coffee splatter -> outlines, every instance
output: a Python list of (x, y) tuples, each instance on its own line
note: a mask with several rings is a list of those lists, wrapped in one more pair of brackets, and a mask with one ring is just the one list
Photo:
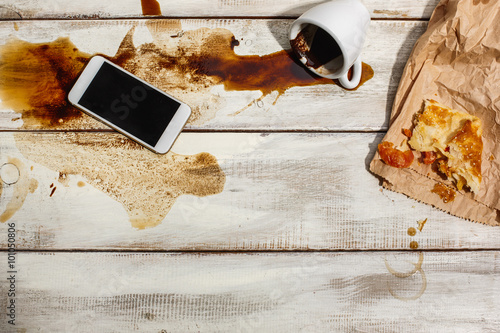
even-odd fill
[(380, 14), (390, 16), (395, 16), (408, 17), (408, 14), (404, 13), (400, 11), (394, 10), (373, 10), (373, 13), (376, 14)]
[(490, 0), (473, 0), (473, 5), (477, 5), (481, 4), (481, 3), (485, 5), (489, 3)]
[[(239, 44), (234, 35), (228, 30), (219, 28), (215, 29), (204, 28), (183, 32), (179, 20), (174, 20), (168, 23), (151, 21), (145, 23), (154, 39), (154, 43), (146, 43), (136, 47), (133, 43), (134, 28), (124, 38), (116, 54), (107, 58), (138, 76), (184, 101), (192, 107), (193, 112), (189, 124), (201, 124), (215, 117), (216, 112), (226, 103), (223, 98), (210, 92), (213, 86), (222, 84), (227, 91), (260, 91), (262, 95), (261, 99), (273, 92), (278, 92), (278, 99), (289, 88), (299, 86), (309, 86), (325, 84), (335, 84), (336, 81), (318, 77), (310, 72), (296, 59), (291, 50), (284, 50), (263, 56), (255, 55), (237, 55), (233, 49)], [(68, 104), (66, 97), (77, 76), (92, 55), (80, 51), (68, 38), (61, 38), (49, 43), (35, 44), (13, 39), (0, 47), (0, 55), (2, 59), (0, 63), (0, 98), (5, 106), (21, 113), (24, 128), (60, 129), (97, 127), (102, 125), (92, 121), (78, 110)], [(373, 77), (373, 70), (369, 65), (363, 64), (362, 84)]]
[(414, 241), (411, 241), (410, 244), (410, 248), (413, 249), (417, 249), (419, 247), (418, 242)]
[(117, 134), (103, 133), (83, 133), (73, 132), (47, 135), (34, 134), (27, 137), (23, 134), (15, 134), (16, 145), (24, 156), (52, 170), (60, 170), (60, 174), (65, 175), (64, 180), (69, 182), (72, 175), (82, 176), (85, 181), (122, 204), (129, 215), (132, 226), (141, 229), (158, 225), (165, 217), (179, 196), (185, 194), (189, 194), (202, 197), (219, 193), (224, 189), (225, 175), (214, 156), (205, 152), (190, 156), (181, 155), (170, 152), (165, 155), (154, 154), (145, 148)]
[[(208, 106), (206, 101), (212, 87), (216, 85), (223, 85), (226, 91), (260, 91), (262, 95), (261, 99), (273, 92), (278, 92), (278, 98), (290, 88), (300, 86), (310, 86), (324, 84), (335, 84), (336, 81), (319, 77), (311, 73), (296, 59), (291, 50), (285, 50), (262, 56), (254, 55), (237, 55), (233, 49), (239, 44), (235, 37), (229, 30), (201, 28), (196, 30), (183, 32), (182, 37), (158, 40), (158, 34), (152, 34), (155, 39), (155, 43), (145, 44), (135, 48), (132, 41), (133, 30), (125, 37), (116, 55), (110, 60), (159, 87), (174, 94), (191, 105), (193, 112), (190, 120), (190, 124), (199, 124), (214, 118), (218, 106), (225, 102), (218, 97), (212, 95)], [(369, 65), (363, 64), (362, 84), (373, 77), (373, 71)], [(162, 26), (155, 26), (151, 23), (148, 27), (151, 31), (162, 30)]]
[(84, 187), (85, 185), (86, 184), (82, 181), (79, 181), (77, 184), (78, 187)]
[[(263, 56), (255, 55), (237, 55), (233, 49), (240, 43), (229, 30), (202, 28), (190, 31), (183, 31), (179, 20), (163, 21), (149, 21), (145, 23), (152, 35), (153, 42), (135, 46), (133, 42), (134, 28), (127, 32), (115, 56), (103, 55), (113, 62), (189, 104), (193, 111), (189, 124), (201, 124), (215, 117), (217, 110), (226, 103), (223, 98), (210, 92), (218, 84), (231, 91), (260, 91), (264, 97), (274, 92), (278, 93), (278, 99), (290, 87), (335, 84), (335, 81), (315, 76), (296, 60), (291, 51), (284, 50)], [(25, 156), (60, 173), (59, 182), (68, 187), (70, 175), (81, 175), (90, 184), (108, 194), (123, 205), (128, 213), (133, 226), (143, 228), (154, 226), (162, 221), (179, 195), (188, 194), (203, 196), (219, 193), (224, 188), (225, 176), (214, 156), (204, 152), (190, 157), (179, 155), (172, 152), (164, 156), (157, 156), (120, 136), (112, 140), (99, 140), (86, 132), (51, 135), (52, 140), (33, 145), (33, 141), (23, 142), (21, 134), (16, 134), (17, 146)], [(102, 128), (102, 124), (85, 115), (67, 102), (66, 96), (80, 72), (92, 55), (80, 51), (68, 38), (59, 38), (49, 43), (30, 43), (17, 39), (12, 39), (0, 47), (0, 97), (3, 105), (21, 114), (24, 129), (83, 129)], [(363, 64), (362, 84), (373, 77), (373, 70), (369, 65)], [(81, 162), (66, 162), (75, 159)]]
[(141, 0), (142, 11), (143, 15), (148, 16), (158, 16), (162, 15), (160, 6), (157, 0)]
[[(14, 185), (9, 185), (14, 187), (12, 196), (10, 200), (7, 204), (5, 209), (0, 215), (0, 222), (3, 223), (9, 220), (23, 205), (28, 193), (33, 193), (37, 189), (38, 185), (38, 181), (30, 177), (26, 168), (24, 164), (19, 159), (15, 158), (9, 158), (8, 162), (14, 165), (18, 168), (19, 172), (19, 177), (18, 181)], [(2, 194), (1, 188), (4, 184), (0, 184), (0, 195)]]
[(35, 44), (15, 39), (11, 40), (4, 45), (0, 47), (0, 97), (2, 104), (21, 114), (24, 128), (37, 129), (60, 129), (73, 128), (77, 126), (74, 121), (82, 118), (82, 112), (68, 104), (66, 97), (78, 74), (90, 57), (90, 55), (79, 51), (68, 38), (60, 38), (50, 43)]
[(69, 187), (69, 181), (70, 181), (68, 176), (66, 172), (60, 171), (59, 170), (58, 182), (64, 186), (67, 187)]

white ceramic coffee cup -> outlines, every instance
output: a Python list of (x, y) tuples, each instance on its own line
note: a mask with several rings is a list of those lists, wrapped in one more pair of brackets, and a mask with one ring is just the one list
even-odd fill
[[(307, 11), (296, 20), (292, 24), (289, 35), (290, 40), (295, 52), (299, 55), (300, 61), (311, 71), (320, 76), (332, 79), (338, 79), (341, 85), (348, 89), (354, 89), (359, 83), (361, 78), (362, 66), (360, 56), (370, 21), (370, 14), (364, 5), (358, 0), (333, 0), (314, 7)], [(330, 36), (337, 45), (337, 49), (340, 49), (341, 55), (319, 67), (315, 68), (308, 64), (308, 57), (302, 52), (297, 49), (296, 43), (293, 42), (297, 37), (301, 31), (309, 30), (319, 28)], [(350, 80), (348, 77), (348, 72), (352, 66), (352, 76)], [(312, 40), (308, 40), (309, 48), (313, 47)]]

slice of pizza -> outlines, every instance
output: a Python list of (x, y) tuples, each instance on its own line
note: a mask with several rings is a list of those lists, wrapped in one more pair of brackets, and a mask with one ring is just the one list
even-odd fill
[(477, 117), (464, 112), (451, 109), (433, 100), (426, 100), (423, 112), (416, 116), (415, 123), (411, 138), (408, 142), (412, 148), (422, 153), (424, 163), (430, 164), (436, 162), (439, 171), (454, 181), (459, 191), (466, 185), (473, 192), (477, 193), (482, 179), (481, 172), (481, 158), (483, 146), (482, 139), (482, 127), (481, 120)]

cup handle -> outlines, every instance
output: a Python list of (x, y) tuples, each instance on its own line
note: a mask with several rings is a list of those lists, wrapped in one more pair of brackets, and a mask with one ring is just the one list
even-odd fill
[(350, 81), (348, 78), (348, 72), (343, 75), (343, 76), (339, 78), (339, 81), (342, 86), (347, 89), (353, 89), (357, 87), (360, 82), (362, 70), (362, 63), (360, 57), (358, 57), (356, 61), (354, 63), (352, 67), (352, 76)]

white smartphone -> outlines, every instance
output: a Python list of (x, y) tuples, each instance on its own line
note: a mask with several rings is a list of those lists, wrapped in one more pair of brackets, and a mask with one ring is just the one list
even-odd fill
[(100, 56), (94, 56), (88, 63), (67, 96), (70, 103), (135, 141), (156, 152), (163, 154), (168, 152), (186, 123), (191, 113), (191, 109), (188, 105), (169, 95), (104, 58)]

